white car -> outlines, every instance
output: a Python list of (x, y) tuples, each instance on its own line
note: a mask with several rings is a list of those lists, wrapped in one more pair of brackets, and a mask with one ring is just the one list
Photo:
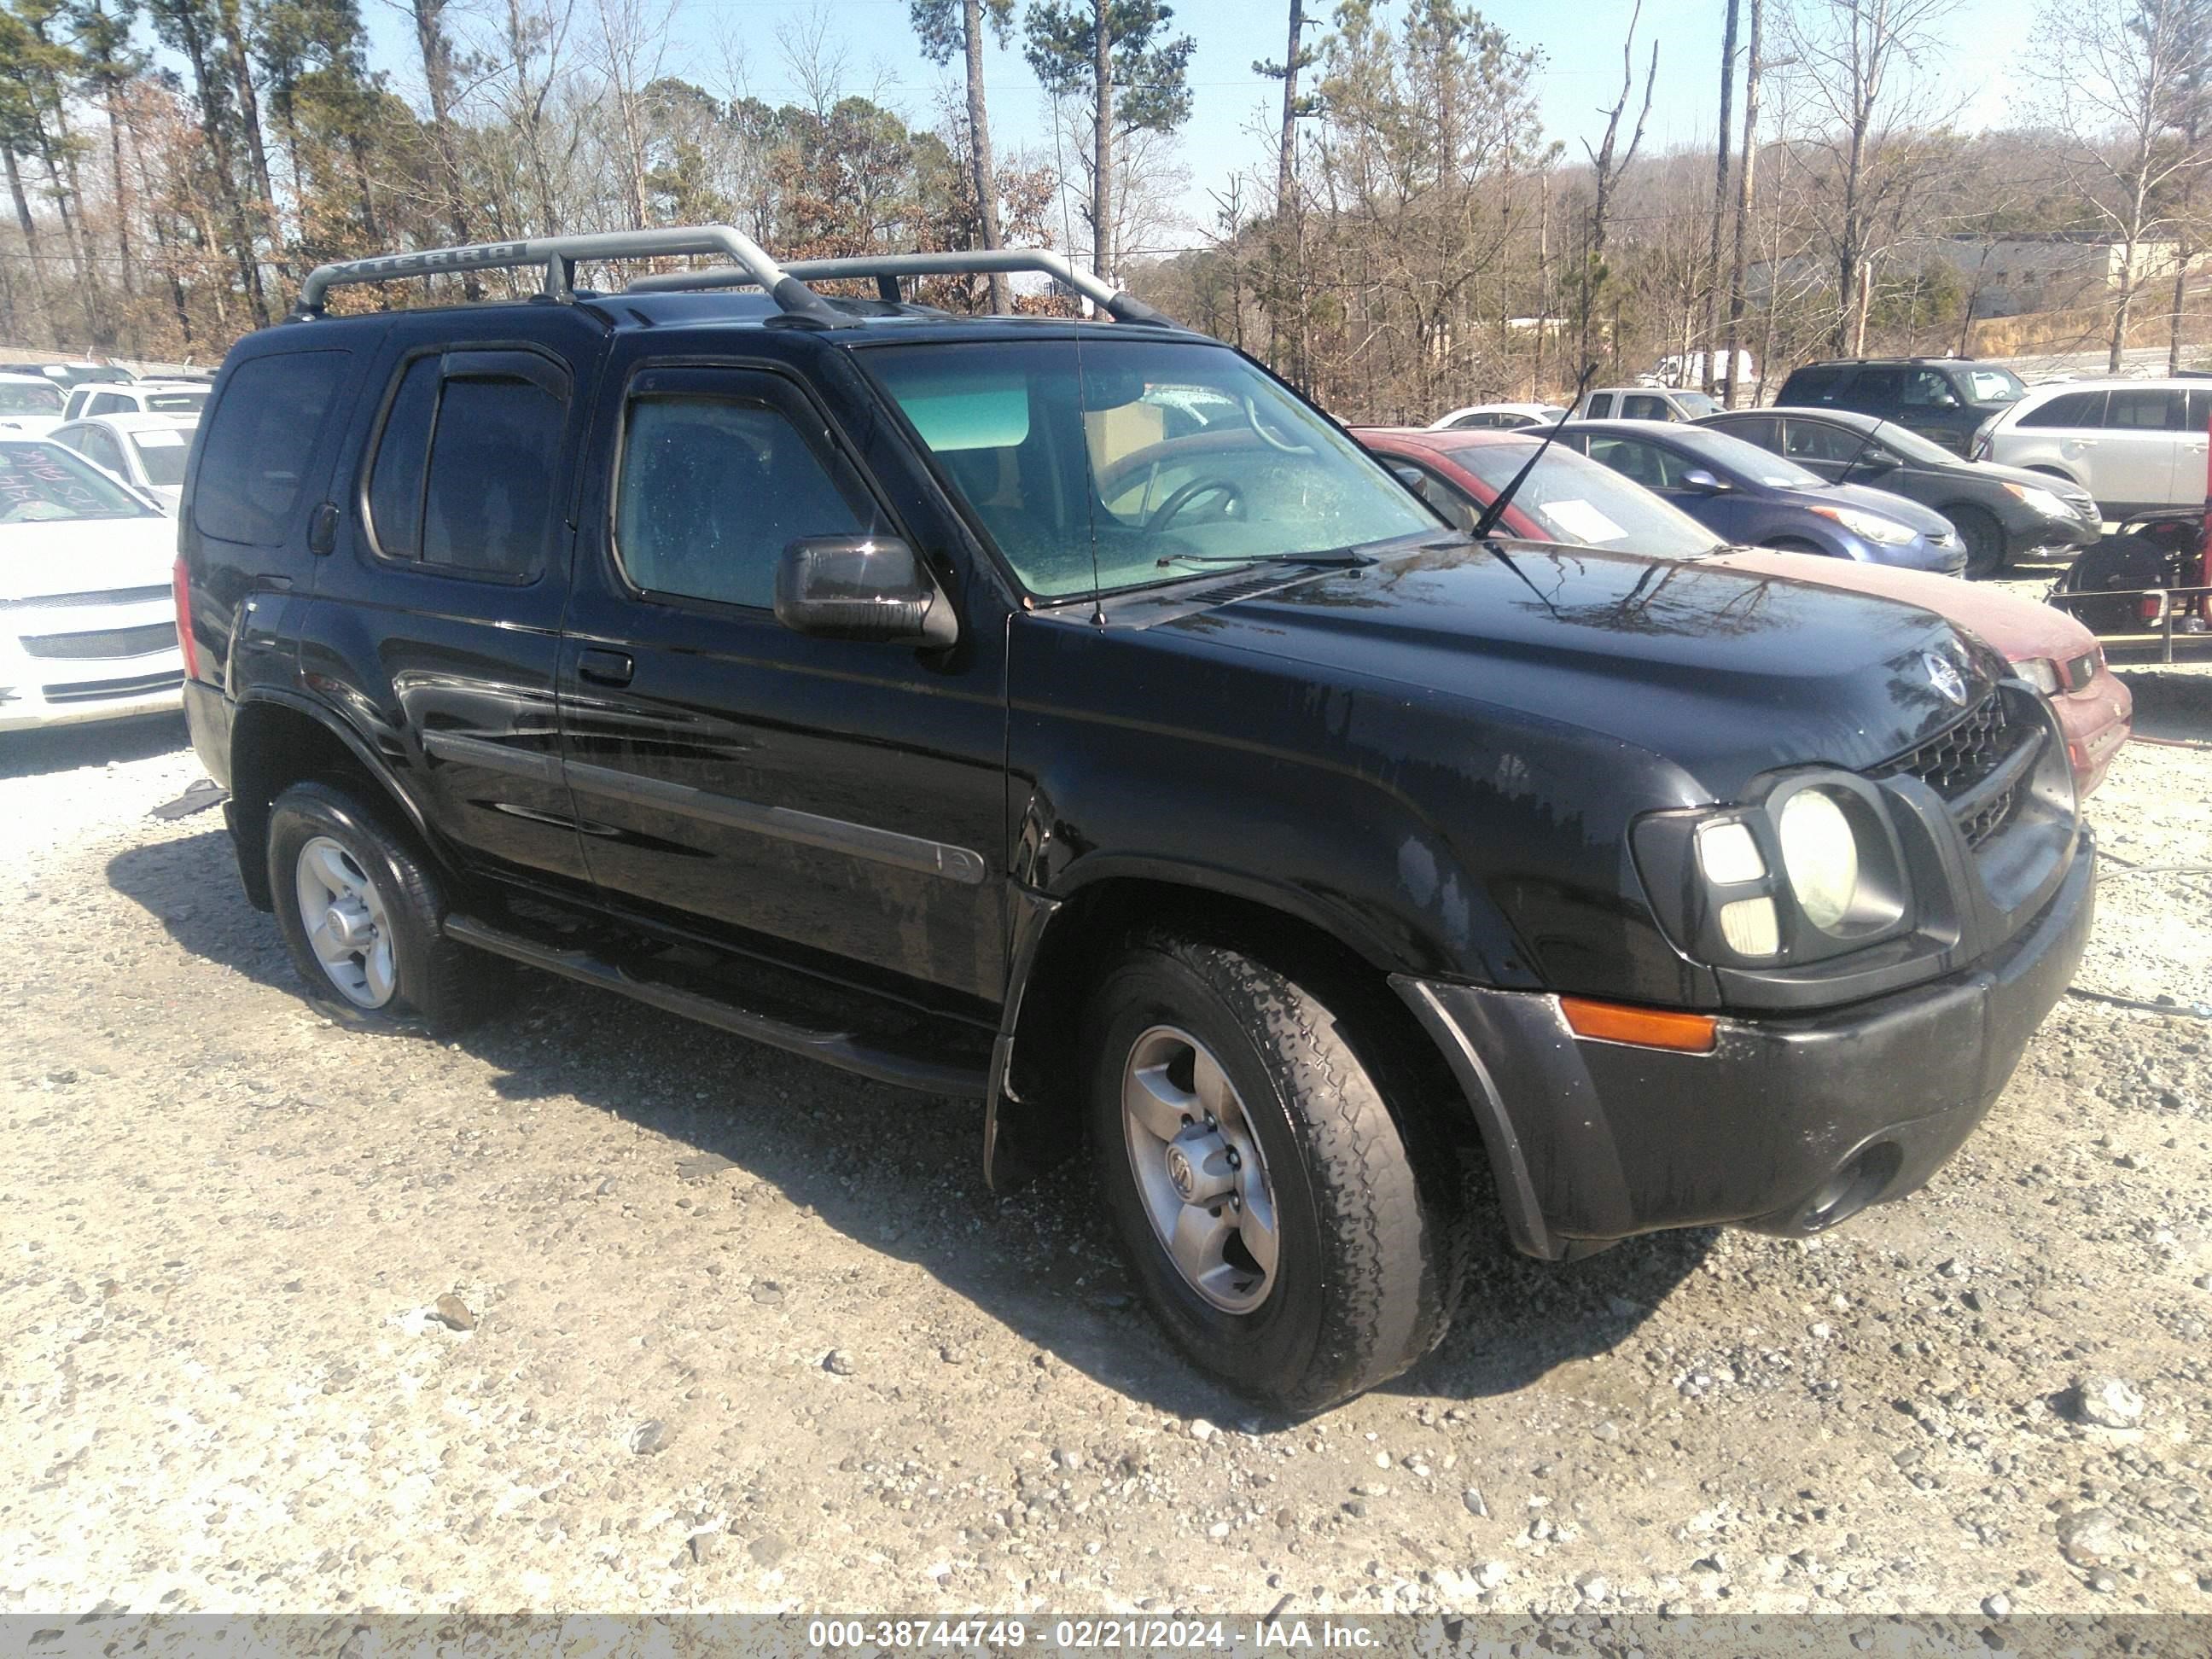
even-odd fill
[(1557, 423), (1565, 418), (1567, 412), (1563, 407), (1539, 402), (1492, 402), (1458, 408), (1430, 423), (1428, 429), (1433, 431), (1460, 429), (1516, 429)]
[(2087, 489), (2108, 519), (2118, 519), (2150, 509), (2201, 503), (2207, 494), (2208, 423), (2212, 423), (2212, 384), (2201, 380), (2098, 380), (2037, 386), (1982, 425), (1968, 451), (1973, 459), (2047, 473)]
[(65, 445), (154, 499), (172, 519), (177, 515), (191, 435), (198, 424), (198, 415), (126, 414), (98, 416), (64, 422), (48, 434), (52, 441)]
[(212, 387), (205, 382), (172, 380), (149, 380), (127, 383), (85, 382), (69, 389), (64, 418), (70, 421), (109, 414), (154, 413), (197, 416), (204, 410)]
[(173, 579), (177, 532), (170, 519), (73, 451), (51, 441), (15, 439), (0, 432), (0, 732), (165, 713), (181, 708), (182, 663), (176, 630)]
[(1720, 403), (1699, 391), (1668, 389), (1655, 385), (1595, 389), (1585, 396), (1575, 412), (1577, 419), (1619, 419), (1689, 422), (1721, 411)]
[(44, 435), (64, 419), (64, 389), (45, 377), (28, 374), (0, 373), (0, 437)]

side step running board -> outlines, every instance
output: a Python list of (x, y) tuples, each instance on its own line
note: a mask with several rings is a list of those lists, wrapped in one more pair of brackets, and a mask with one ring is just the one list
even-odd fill
[(540, 969), (613, 992), (764, 1044), (808, 1057), (888, 1084), (939, 1096), (980, 1098), (986, 1094), (987, 1073), (982, 1066), (971, 1066), (876, 1046), (849, 1030), (820, 1030), (749, 1009), (708, 994), (645, 978), (589, 951), (550, 945), (455, 913), (446, 917), (443, 931), (451, 939)]

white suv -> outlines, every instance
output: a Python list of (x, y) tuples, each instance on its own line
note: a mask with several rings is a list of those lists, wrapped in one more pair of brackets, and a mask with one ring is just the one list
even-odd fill
[(1621, 419), (1689, 422), (1721, 411), (1721, 404), (1701, 392), (1645, 385), (1599, 389), (1589, 392), (1576, 410), (1577, 419)]
[(1970, 452), (1974, 459), (2052, 474), (2087, 489), (2107, 516), (2117, 519), (2149, 509), (2202, 502), (2207, 493), (2208, 422), (2212, 422), (2212, 381), (2171, 380), (2072, 382), (2033, 388), (1984, 426)]

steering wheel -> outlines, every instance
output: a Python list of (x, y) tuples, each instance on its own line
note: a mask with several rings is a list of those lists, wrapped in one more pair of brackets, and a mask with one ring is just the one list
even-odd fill
[(1164, 530), (1170, 522), (1194, 501), (1216, 495), (1224, 497), (1222, 513), (1224, 517), (1244, 501), (1243, 492), (1237, 484), (1225, 479), (1202, 477), (1194, 479), (1176, 489), (1146, 518), (1143, 528), (1146, 534), (1156, 534)]

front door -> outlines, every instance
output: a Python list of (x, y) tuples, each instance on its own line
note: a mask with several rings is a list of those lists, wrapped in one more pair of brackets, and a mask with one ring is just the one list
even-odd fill
[(777, 563), (787, 544), (805, 536), (908, 532), (802, 385), (766, 366), (753, 369), (647, 366), (607, 390), (592, 453), (618, 457), (583, 526), (562, 665), (566, 774), (577, 800), (591, 875), (611, 902), (829, 971), (850, 963), (995, 1002), (1004, 986), (1004, 635), (967, 617), (959, 645), (939, 651), (801, 635), (774, 615)]

